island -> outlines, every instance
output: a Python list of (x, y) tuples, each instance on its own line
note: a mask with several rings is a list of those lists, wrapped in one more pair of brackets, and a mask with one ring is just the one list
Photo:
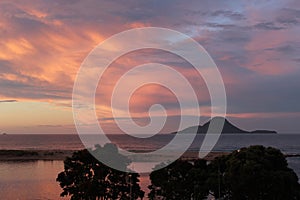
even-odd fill
[(220, 122), (224, 121), (224, 125), (221, 133), (228, 134), (277, 134), (277, 132), (272, 130), (259, 130), (247, 131), (240, 128), (239, 128), (231, 123), (225, 118), (221, 117), (214, 117), (209, 121), (204, 124), (205, 125), (200, 125), (189, 127), (183, 130), (176, 132), (171, 133), (173, 134), (180, 133), (178, 134), (187, 133), (192, 133), (197, 132), (197, 134), (203, 134), (207, 133), (210, 123), (214, 122), (214, 123), (219, 121)]

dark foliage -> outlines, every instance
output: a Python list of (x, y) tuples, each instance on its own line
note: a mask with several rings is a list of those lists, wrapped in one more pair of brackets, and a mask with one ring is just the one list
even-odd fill
[(283, 154), (278, 150), (270, 147), (266, 148), (262, 146), (252, 146), (248, 148), (243, 148), (230, 154), (230, 155), (221, 157), (214, 160), (210, 165), (210, 177), (208, 181), (209, 186), (215, 197), (221, 196), (224, 199), (238, 200), (242, 199), (255, 200), (270, 200), (295, 199), (300, 199), (300, 187), (297, 176), (292, 169), (288, 168), (287, 162)]
[(204, 199), (208, 194), (208, 189), (205, 184), (208, 177), (207, 174), (207, 165), (205, 160), (199, 160), (193, 163), (186, 161), (178, 160), (166, 167), (156, 171), (154, 171), (150, 174), (151, 184), (149, 187), (150, 190), (149, 197), (152, 200), (157, 199), (157, 197), (161, 197), (164, 199), (173, 200), (173, 199), (189, 200), (193, 199), (197, 200)]
[[(57, 180), (63, 190), (60, 196), (71, 196), (71, 200), (115, 200), (120, 199), (125, 200), (143, 198), (144, 194), (139, 185), (139, 175), (135, 173), (126, 173), (111, 168), (103, 164), (91, 155), (87, 149), (73, 153), (72, 157), (68, 157), (64, 162), (64, 171), (58, 174)], [(106, 155), (107, 152), (115, 154), (121, 159), (118, 159), (119, 165), (123, 165), (125, 170), (129, 163), (130, 163), (128, 159), (119, 154), (115, 145), (108, 144), (103, 147), (97, 146), (93, 152), (102, 155)]]
[(38, 152), (34, 151), (17, 150), (0, 150), (0, 156), (6, 156), (11, 157), (15, 156), (19, 157), (26, 156), (34, 156), (38, 155)]
[(240, 200), (280, 200), (287, 199), (300, 200), (300, 187), (297, 176), (293, 170), (289, 168), (285, 156), (278, 150), (270, 147), (266, 148), (262, 146), (251, 146), (251, 147), (239, 149), (226, 156), (222, 156), (217, 158), (207, 165), (206, 160), (199, 160), (191, 162), (179, 160), (166, 167), (151, 173), (150, 176), (151, 181), (149, 197), (153, 200), (161, 198), (167, 200), (179, 199), (186, 200), (195, 200), (206, 199), (208, 194), (212, 195), (217, 199)]

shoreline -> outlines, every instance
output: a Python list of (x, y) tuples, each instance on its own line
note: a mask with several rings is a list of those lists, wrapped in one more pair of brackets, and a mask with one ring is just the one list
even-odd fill
[(78, 150), (0, 150), (0, 162), (3, 161), (29, 161), (42, 160), (46, 161), (57, 160), (62, 160), (62, 161), (67, 157), (72, 155), (72, 153)]
[[(72, 156), (73, 152), (78, 151), (79, 150), (0, 150), (0, 162), (3, 161), (22, 161), (43, 160), (48, 161), (55, 160), (65, 160), (66, 157), (68, 157)], [(182, 155), (180, 159), (187, 160), (193, 160), (198, 158), (198, 152), (192, 151), (188, 151)], [(211, 152), (204, 158), (209, 161), (214, 159), (215, 158), (220, 156), (229, 154), (231, 152)], [(137, 153), (143, 151), (133, 151)]]
[[(3, 161), (36, 161), (41, 160), (46, 161), (59, 160), (63, 161), (67, 157), (68, 157), (72, 156), (73, 152), (77, 151), (79, 150), (7, 150), (4, 149), (0, 150), (0, 162)], [(192, 151), (186, 151), (180, 158), (180, 159), (185, 160), (194, 160), (198, 159), (198, 152)], [(211, 152), (206, 155), (204, 159), (208, 161), (210, 161), (216, 158), (221, 156), (230, 154), (232, 152)], [(300, 157), (300, 154), (285, 154), (285, 157)], [(137, 153), (140, 151), (134, 151)]]

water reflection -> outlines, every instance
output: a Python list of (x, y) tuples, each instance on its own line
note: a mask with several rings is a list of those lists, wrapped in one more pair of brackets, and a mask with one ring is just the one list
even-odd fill
[[(59, 186), (59, 184), (56, 180), (57, 174), (63, 170), (64, 166), (62, 161), (33, 161), (19, 162), (11, 161), (9, 162), (0, 162), (0, 199), (11, 200), (55, 200), (59, 199), (63, 200), (70, 199), (65, 197), (63, 198), (58, 195), (63, 191)], [(148, 174), (141, 174), (140, 180), (141, 187), (147, 194), (149, 191), (147, 187), (150, 183), (149, 181)]]
[[(62, 171), (64, 167), (62, 161), (28, 161), (24, 162), (0, 162), (0, 199), (11, 200), (55, 200), (60, 199), (65, 200), (70, 198), (61, 198), (59, 195), (62, 191), (55, 179), (56, 179), (58, 173)], [(300, 165), (300, 158), (288, 158), (289, 166), (295, 170), (299, 177), (300, 173), (299, 167)], [(141, 174), (140, 180), (141, 188), (147, 193), (150, 191), (146, 188), (150, 184), (148, 174)], [(135, 167), (143, 167), (147, 163), (140, 163), (135, 165)]]
[(62, 190), (61, 189), (58, 184), (55, 180), (58, 173), (63, 170), (63, 161), (27, 161), (25, 162), (0, 162), (0, 189), (1, 199), (13, 200), (18, 199), (26, 200), (41, 199), (69, 199), (67, 198), (60, 198), (59, 195)]

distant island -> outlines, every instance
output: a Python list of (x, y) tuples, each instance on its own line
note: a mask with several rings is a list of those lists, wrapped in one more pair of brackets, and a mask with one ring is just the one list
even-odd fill
[(218, 121), (224, 120), (224, 124), (223, 129), (221, 133), (228, 134), (249, 134), (253, 133), (253, 134), (257, 133), (268, 134), (277, 134), (277, 132), (272, 130), (260, 130), (248, 131), (241, 129), (229, 122), (226, 118), (219, 117), (215, 117), (208, 121), (208, 122), (201, 126), (201, 125), (189, 127), (183, 130), (176, 132), (171, 133), (173, 134), (178, 133), (182, 134), (183, 133), (194, 133), (196, 130), (197, 134), (203, 134), (207, 133), (208, 128), (211, 122), (213, 121), (220, 120)]

